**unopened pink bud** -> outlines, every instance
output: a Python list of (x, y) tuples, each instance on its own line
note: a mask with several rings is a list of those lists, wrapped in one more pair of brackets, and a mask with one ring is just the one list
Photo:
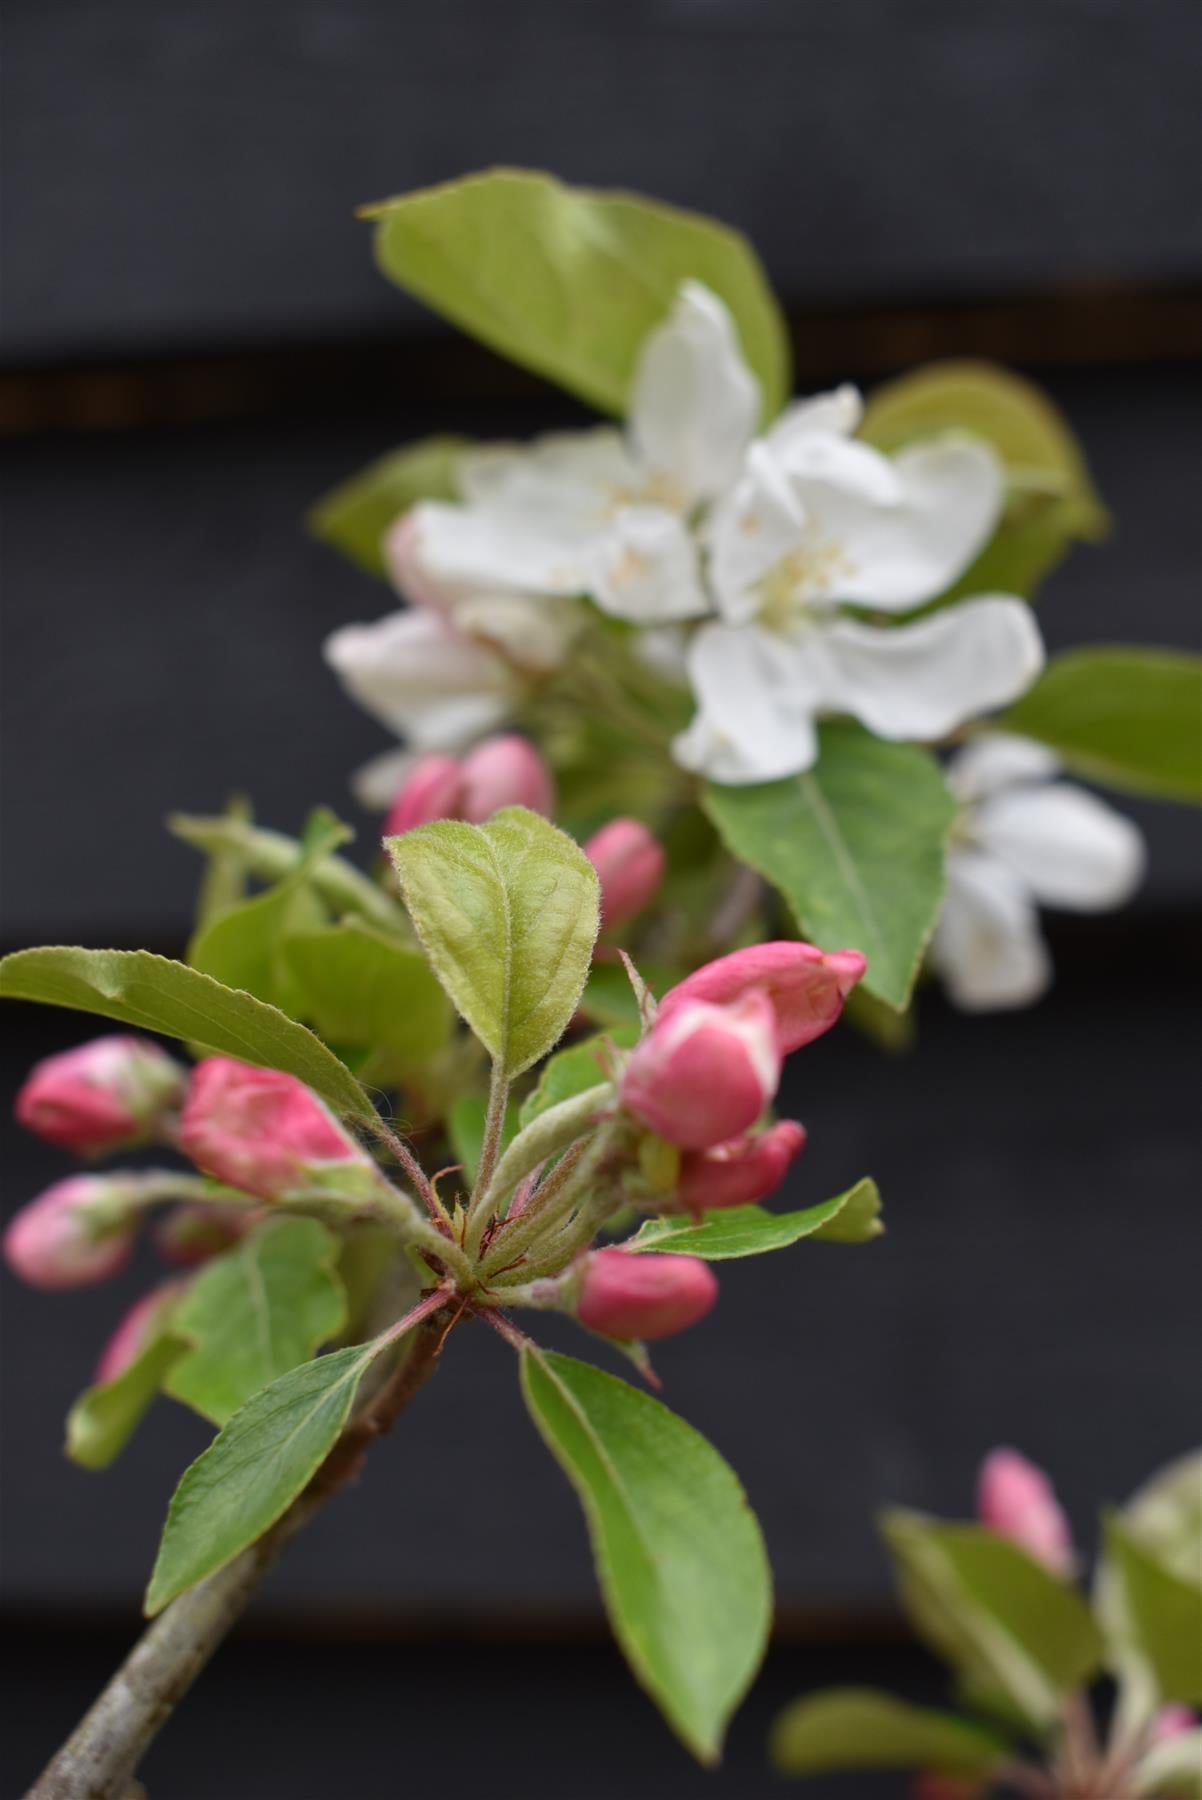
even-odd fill
[(839, 1020), (848, 993), (865, 972), (866, 960), (857, 950), (825, 952), (807, 943), (788, 940), (765, 943), (739, 950), (703, 966), (671, 990), (660, 1000), (660, 1019), (690, 999), (729, 1004), (754, 988), (768, 993), (774, 1007), (781, 1053), (787, 1054), (823, 1034)]
[(431, 752), (416, 759), (394, 801), (385, 824), (385, 836), (400, 835), (420, 825), (443, 819), (458, 817), (462, 780), (460, 764), (456, 758)]
[(186, 1285), (178, 1280), (160, 1284), (141, 1297), (123, 1316), (102, 1350), (92, 1379), (98, 1384), (110, 1382), (117, 1379), (134, 1361), (156, 1333), (156, 1328), (161, 1315)]
[(703, 1150), (741, 1135), (756, 1123), (775, 1093), (781, 1072), (773, 1008), (766, 995), (752, 990), (732, 1005), (712, 1005), (698, 999), (675, 1007), (666, 1019), (662, 1015), (630, 1056), (621, 1083), (621, 1106), (650, 1129), (683, 1149)]
[(462, 760), (461, 771), (460, 817), (470, 823), (483, 824), (504, 807), (518, 805), (548, 817), (554, 812), (554, 788), (550, 772), (540, 753), (527, 739), (515, 734), (505, 734), (483, 741)]
[(1161, 1708), (1154, 1716), (1149, 1727), (1149, 1742), (1153, 1744), (1167, 1741), (1194, 1730), (1198, 1724), (1198, 1718), (1190, 1707), (1180, 1704), (1171, 1704)]
[(752, 1204), (773, 1194), (804, 1146), (807, 1136), (801, 1124), (784, 1120), (759, 1135), (741, 1137), (706, 1150), (687, 1152), (681, 1159), (674, 1206), (693, 1213)]
[(665, 851), (646, 826), (633, 819), (622, 817), (613, 820), (590, 838), (582, 847), (596, 869), (601, 885), (601, 920), (603, 929), (619, 927), (641, 912), (653, 899), (663, 880), (666, 868)]
[(374, 1165), (311, 1090), (289, 1074), (251, 1066), (220, 1056), (202, 1061), (194, 1071), (180, 1126), (179, 1147), (200, 1169), (231, 1186), (270, 1202), (319, 1186), (329, 1187), (337, 1169), (353, 1174), (357, 1187), (360, 1172), (374, 1174)]
[(257, 1208), (221, 1206), (197, 1200), (172, 1208), (156, 1226), (153, 1235), (154, 1247), (163, 1260), (177, 1266), (192, 1267), (231, 1247), (241, 1239), (261, 1215)]
[(619, 1339), (656, 1341), (687, 1329), (707, 1315), (717, 1300), (718, 1283), (708, 1264), (697, 1258), (673, 1254), (633, 1254), (618, 1248), (604, 1248), (587, 1255), (575, 1313), (583, 1325), (601, 1334)]
[(30, 1285), (47, 1290), (67, 1289), (101, 1282), (116, 1274), (131, 1256), (134, 1233), (133, 1219), (114, 1223), (113, 1204), (123, 1185), (118, 1178), (82, 1175), (56, 1182), (14, 1216), (3, 1237), (3, 1256), (11, 1270)]
[(1068, 1575), (1074, 1571), (1075, 1557), (1069, 1524), (1046, 1473), (1012, 1448), (1001, 1447), (991, 1451), (982, 1464), (978, 1480), (977, 1511), (981, 1524), (1022, 1547), (1029, 1555), (1057, 1574)]
[(100, 1154), (150, 1137), (166, 1114), (182, 1102), (187, 1073), (153, 1041), (134, 1035), (103, 1036), (35, 1064), (16, 1098), (15, 1113), (20, 1123), (50, 1142), (78, 1153)]

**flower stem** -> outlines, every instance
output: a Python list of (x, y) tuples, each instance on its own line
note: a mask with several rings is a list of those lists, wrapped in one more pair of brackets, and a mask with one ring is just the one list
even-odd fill
[(247, 1606), (283, 1548), (359, 1470), (370, 1443), (388, 1429), (436, 1368), (442, 1337), (441, 1321), (435, 1314), (416, 1326), (401, 1366), (346, 1428), (312, 1481), (273, 1528), (231, 1562), (177, 1598), (148, 1628), (76, 1729), (28, 1793), (25, 1800), (123, 1800), (149, 1746)]
[(497, 1163), (504, 1124), (510, 1084), (502, 1063), (498, 1057), (492, 1064), (489, 1094), (482, 1147), (468, 1215), (465, 1244), (468, 1255), (474, 1257), (478, 1252), (489, 1211), (489, 1190)]

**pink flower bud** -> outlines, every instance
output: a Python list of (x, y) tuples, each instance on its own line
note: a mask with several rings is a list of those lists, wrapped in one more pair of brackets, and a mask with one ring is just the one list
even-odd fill
[(1002, 1446), (989, 1453), (982, 1465), (978, 1479), (977, 1512), (982, 1525), (1021, 1546), (1029, 1555), (1057, 1574), (1070, 1575), (1076, 1563), (1069, 1524), (1046, 1474), (1017, 1451)]
[(513, 733), (487, 739), (464, 757), (461, 768), (462, 784), (458, 816), (470, 823), (482, 824), (504, 807), (518, 805), (548, 817), (554, 812), (554, 789), (549, 769), (537, 749), (526, 739)]
[(15, 1113), (20, 1123), (48, 1141), (79, 1153), (98, 1154), (150, 1137), (165, 1114), (182, 1101), (186, 1080), (185, 1071), (152, 1040), (134, 1036), (113, 1035), (101, 1037), (35, 1064), (16, 1098)]
[(683, 1149), (702, 1150), (739, 1136), (756, 1123), (776, 1091), (781, 1071), (773, 1008), (765, 994), (752, 990), (732, 1005), (712, 1005), (698, 999), (676, 1007), (658, 1021), (629, 1057), (621, 1084), (621, 1106), (650, 1129)]
[(1150, 1744), (1160, 1743), (1194, 1730), (1199, 1721), (1190, 1707), (1180, 1704), (1171, 1704), (1163, 1707), (1157, 1712), (1150, 1723), (1148, 1735)]
[(457, 817), (461, 785), (461, 767), (456, 757), (431, 752), (419, 757), (412, 766), (394, 801), (386, 821), (384, 836), (400, 835), (420, 825), (438, 820)]
[(799, 1123), (784, 1120), (759, 1135), (741, 1137), (708, 1150), (690, 1152), (682, 1157), (675, 1199), (676, 1208), (693, 1213), (752, 1204), (773, 1194), (805, 1144), (807, 1134)]
[(186, 1285), (178, 1280), (159, 1284), (135, 1302), (123, 1316), (102, 1350), (92, 1379), (98, 1384), (110, 1382), (118, 1378), (135, 1359), (154, 1335), (161, 1314)]
[[(16, 1214), (7, 1227), (3, 1240), (3, 1257), (12, 1271), (30, 1285), (49, 1291), (99, 1283), (117, 1273), (130, 1257), (135, 1229), (132, 1218), (121, 1220), (119, 1203), (124, 1184), (118, 1178), (79, 1175), (54, 1184)], [(114, 1201), (119, 1215), (114, 1221)]]
[(737, 951), (703, 966), (667, 993), (660, 1002), (659, 1015), (661, 1019), (687, 1001), (702, 1000), (714, 1003), (730, 1003), (754, 988), (768, 993), (775, 1010), (781, 1054), (789, 1053), (823, 1034), (839, 1020), (848, 993), (865, 972), (866, 959), (856, 950), (827, 953), (805, 942), (776, 940)]
[(645, 826), (633, 819), (621, 817), (613, 820), (590, 838), (582, 848), (596, 869), (601, 884), (601, 920), (603, 929), (610, 929), (626, 923), (648, 905), (661, 885), (666, 870), (666, 858), (662, 846)]
[(575, 1314), (587, 1328), (610, 1337), (654, 1341), (687, 1329), (709, 1313), (718, 1298), (718, 1283), (708, 1264), (695, 1257), (672, 1254), (632, 1254), (617, 1247), (591, 1252), (586, 1258)]
[(295, 1077), (276, 1071), (250, 1066), (226, 1057), (210, 1057), (195, 1068), (178, 1135), (181, 1150), (202, 1170), (233, 1187), (271, 1202), (319, 1185), (335, 1192), (342, 1176), (357, 1190), (363, 1185), (362, 1176), (375, 1176), (375, 1166), (363, 1150), (346, 1134), (317, 1096)]
[(156, 1226), (153, 1235), (154, 1247), (163, 1260), (177, 1266), (192, 1267), (231, 1247), (241, 1239), (261, 1215), (257, 1209), (217, 1205), (198, 1200), (172, 1208)]

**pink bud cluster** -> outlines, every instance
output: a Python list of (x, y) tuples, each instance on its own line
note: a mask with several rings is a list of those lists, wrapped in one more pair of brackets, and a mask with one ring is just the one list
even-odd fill
[[(784, 1055), (827, 1031), (840, 1017), (847, 994), (864, 971), (865, 959), (852, 950), (828, 954), (801, 942), (778, 942), (738, 951), (701, 968), (662, 999), (654, 1025), (628, 1058), (619, 1087), (621, 1108), (635, 1121), (682, 1151), (675, 1190), (665, 1206), (695, 1213), (753, 1203), (772, 1194), (805, 1144), (804, 1128), (792, 1120), (755, 1130), (777, 1091)], [(585, 1257), (575, 1311), (583, 1324), (608, 1336), (654, 1340), (685, 1329), (707, 1314), (717, 1298), (717, 1282), (708, 1264), (691, 1256), (637, 1253), (613, 1247)]]
[(462, 758), (433, 752), (417, 758), (394, 801), (386, 821), (385, 836), (400, 835), (420, 825), (450, 819), (482, 825), (502, 808), (517, 804), (549, 817), (554, 809), (554, 789), (551, 774), (541, 754), (527, 739), (513, 733), (487, 738)]

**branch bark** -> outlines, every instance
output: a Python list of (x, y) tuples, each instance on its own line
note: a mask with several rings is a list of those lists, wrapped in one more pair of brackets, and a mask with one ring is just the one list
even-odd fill
[(436, 1367), (446, 1324), (436, 1313), (422, 1321), (408, 1341), (405, 1360), (346, 1429), (313, 1480), (274, 1527), (241, 1555), (176, 1599), (146, 1631), (75, 1730), (27, 1794), (26, 1800), (126, 1800), (135, 1774), (149, 1746), (239, 1618), (285, 1546), (360, 1469), (370, 1444), (389, 1428)]

